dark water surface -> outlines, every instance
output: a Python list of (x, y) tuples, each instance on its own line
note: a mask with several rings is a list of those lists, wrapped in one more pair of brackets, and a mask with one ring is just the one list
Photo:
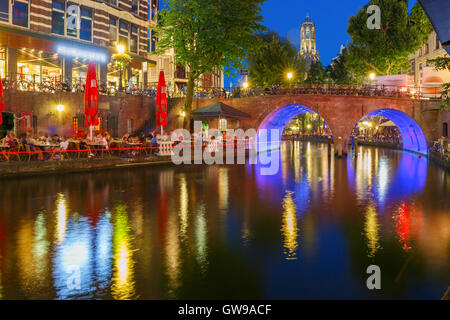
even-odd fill
[[(274, 176), (259, 176), (259, 167), (250, 165), (214, 166), (154, 167), (0, 181), (0, 299), (55, 299), (89, 298), (113, 299), (281, 298), (285, 299), (312, 298), (441, 298), (450, 283), (450, 175), (426, 159), (410, 153), (365, 147), (360, 147), (358, 158), (328, 159), (325, 145), (306, 143), (282, 145), (280, 173)], [(368, 291), (366, 268), (373, 263), (381, 267), (382, 291)]]

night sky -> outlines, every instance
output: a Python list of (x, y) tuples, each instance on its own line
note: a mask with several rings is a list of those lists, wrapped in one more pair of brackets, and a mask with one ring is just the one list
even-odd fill
[[(326, 66), (330, 64), (331, 61), (339, 52), (341, 44), (345, 44), (351, 39), (347, 33), (348, 18), (357, 14), (359, 9), (369, 2), (368, 0), (342, 0), (344, 1), (328, 0), (267, 0), (263, 7), (263, 13), (266, 27), (277, 32), (282, 36), (287, 37), (299, 49), (300, 41), (300, 25), (305, 19), (308, 11), (312, 21), (316, 24), (316, 29), (317, 47), (320, 53), (322, 63)], [(228, 76), (225, 80), (225, 87), (229, 87), (231, 81), (235, 86), (238, 82), (238, 78), (233, 79)], [(415, 4), (416, 0), (410, 1), (410, 8)]]
[[(268, 29), (278, 32), (282, 37), (288, 37), (299, 49), (300, 41), (300, 25), (305, 19), (308, 11), (312, 21), (316, 24), (316, 29), (317, 47), (320, 53), (322, 63), (326, 66), (330, 64), (332, 58), (338, 55), (341, 44), (345, 44), (351, 39), (347, 33), (348, 18), (357, 14), (358, 10), (370, 1), (368, 0), (267, 0), (263, 7), (263, 15), (265, 20), (265, 24)], [(233, 86), (239, 83), (239, 76), (234, 78), (230, 77), (226, 77), (225, 82), (225, 87), (230, 87), (230, 82), (233, 82)], [(410, 9), (416, 2), (416, 0), (410, 0), (409, 5)], [(163, 0), (162, 3), (167, 3)]]

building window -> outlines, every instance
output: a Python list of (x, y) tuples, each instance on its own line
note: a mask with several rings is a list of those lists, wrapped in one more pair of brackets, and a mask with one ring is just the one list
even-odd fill
[(117, 0), (109, 0), (109, 3), (112, 5), (117, 7), (118, 5), (117, 1), (118, 2)]
[(76, 117), (74, 117), (73, 120), (73, 132), (76, 133), (78, 132), (79, 126), (79, 119)]
[(438, 50), (440, 47), (440, 41), (438, 35), (436, 35), (435, 42), (436, 40), (436, 45), (435, 49)]
[(425, 53), (423, 54), (427, 55), (429, 52), (429, 44), (428, 43), (424, 45), (426, 46), (424, 47), (425, 49)]
[(72, 3), (68, 3), (67, 5), (66, 16), (67, 22), (66, 35), (69, 36), (74, 37), (78, 37), (78, 31), (77, 33), (78, 23), (78, 19), (79, 7), (76, 5)]
[(110, 45), (112, 46), (116, 46), (117, 44), (117, 38), (118, 34), (117, 27), (118, 19), (114, 17), (110, 17), (110, 28), (109, 33)]
[(126, 51), (128, 51), (129, 29), (129, 24), (126, 22), (122, 20), (120, 20), (119, 29), (119, 43), (125, 47)]
[(64, 35), (64, 19), (65, 5), (64, 1), (60, 0), (53, 0), (52, 5), (52, 33), (58, 34), (60, 35)]
[(27, 27), (28, 27), (28, 16), (29, 4), (28, 0), (15, 0), (12, 7), (12, 13), (13, 11), (12, 20), (13, 24), (18, 26)]
[(415, 71), (415, 60), (411, 60), (410, 63), (410, 72), (414, 73)]
[(443, 123), (443, 137), (448, 138), (448, 123), (444, 122), (446, 123)]
[(225, 119), (220, 119), (219, 122), (219, 131), (226, 131), (227, 129), (227, 120)]
[(102, 131), (103, 129), (103, 119), (102, 117), (98, 117), (98, 124), (99, 125), (95, 126), (95, 131)]
[(130, 50), (131, 52), (136, 53), (138, 52), (138, 27), (134, 25), (131, 25), (131, 29), (130, 44)]
[(81, 7), (81, 11), (80, 30), (80, 39), (88, 41), (92, 41), (92, 9)]
[(152, 43), (151, 52), (157, 51), (156, 50), (156, 38), (154, 37), (152, 37)]
[(139, 4), (138, 0), (132, 0), (131, 3), (131, 12), (134, 14), (138, 14), (138, 8)]
[(9, 0), (0, 0), (0, 21), (10, 22), (9, 21)]
[(133, 132), (133, 126), (134, 122), (133, 119), (128, 119), (127, 124), (128, 133), (132, 134)]

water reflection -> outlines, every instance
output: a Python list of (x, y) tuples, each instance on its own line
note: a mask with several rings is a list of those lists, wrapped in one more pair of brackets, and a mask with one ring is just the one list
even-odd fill
[(178, 290), (181, 284), (180, 281), (180, 269), (181, 271), (180, 250), (181, 252), (178, 234), (179, 233), (177, 221), (176, 222), (176, 217), (173, 213), (169, 218), (168, 224), (165, 250), (166, 258), (166, 272), (168, 279), (168, 292), (169, 298), (176, 298), (178, 294)]
[(284, 237), (284, 253), (287, 260), (297, 259), (296, 251), (298, 246), (298, 232), (299, 232), (296, 213), (296, 207), (292, 196), (293, 192), (288, 191), (283, 201), (282, 229), (282, 233)]
[[(327, 146), (296, 142), (272, 154), (280, 157), (281, 171), (273, 176), (260, 176), (258, 165), (232, 166), (199, 166), (121, 170), (98, 173), (13, 180), (0, 184), (0, 298), (9, 299), (25, 298), (62, 299), (93, 298), (97, 299), (226, 298), (373, 298), (372, 292), (361, 291), (361, 277), (357, 270), (365, 272), (368, 262), (382, 265), (385, 279), (396, 279), (401, 269), (401, 280), (391, 289), (387, 282), (379, 298), (440, 298), (450, 280), (448, 248), (450, 244), (450, 205), (448, 195), (449, 175), (416, 155), (380, 149), (360, 147), (358, 157), (345, 160), (328, 157)], [(415, 254), (399, 254), (404, 250)]]
[(367, 211), (365, 215), (365, 219), (364, 230), (366, 237), (367, 241), (368, 253), (368, 258), (373, 258), (378, 250), (380, 249), (379, 238), (379, 230), (378, 215), (374, 206), (370, 205), (367, 209)]
[[(363, 203), (367, 200), (375, 201), (381, 207), (385, 206), (387, 200), (395, 200), (407, 198), (414, 194), (422, 192), (425, 185), (427, 174), (427, 159), (419, 156), (419, 155), (406, 152), (402, 153), (393, 151), (380, 150), (375, 148), (369, 148), (359, 147), (356, 157), (349, 157), (347, 165), (349, 184), (356, 189), (356, 194), (359, 201)], [(397, 166), (395, 162), (399, 162)]]
[(409, 207), (404, 203), (398, 208), (398, 211), (394, 215), (393, 219), (395, 220), (396, 226), (396, 231), (398, 238), (399, 243), (402, 245), (402, 249), (407, 252), (412, 249), (410, 241), (411, 226), (410, 217)]
[(127, 210), (127, 206), (120, 204), (115, 209), (115, 214), (113, 244), (113, 270), (111, 292), (113, 298), (120, 300), (127, 300), (136, 298), (135, 293), (134, 265), (133, 254)]
[(68, 218), (66, 235), (63, 241), (55, 246), (55, 258), (53, 264), (53, 269), (54, 285), (57, 292), (57, 298), (62, 299), (69, 299), (79, 297), (87, 298), (92, 297), (94, 276), (93, 260), (92, 253), (92, 229), (87, 218), (75, 213)]
[(205, 273), (208, 265), (208, 242), (207, 235), (208, 231), (207, 228), (207, 223), (205, 217), (205, 208), (204, 204), (200, 204), (197, 211), (196, 222), (196, 229), (195, 233), (196, 237), (196, 258), (202, 272)]

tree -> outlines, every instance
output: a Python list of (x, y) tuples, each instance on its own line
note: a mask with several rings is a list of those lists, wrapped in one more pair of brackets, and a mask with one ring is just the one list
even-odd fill
[(331, 64), (327, 67), (326, 71), (330, 78), (333, 83), (338, 84), (347, 84), (354, 83), (356, 80), (351, 71), (347, 68), (346, 63), (348, 56), (348, 49), (342, 46), (340, 52), (338, 56), (332, 60)]
[(185, 119), (184, 124), (185, 128), (190, 127), (191, 109), (195, 83), (202, 74), (215, 72), (213, 68), (224, 69), (227, 74), (231, 68), (242, 68), (242, 62), (257, 44), (256, 33), (264, 31), (263, 20), (260, 7), (266, 0), (229, 0), (225, 1), (209, 0), (168, 0), (168, 4), (160, 13), (158, 26), (153, 28), (158, 39), (156, 55), (163, 53), (168, 49), (173, 48), (175, 53), (175, 60), (189, 68), (187, 88), (187, 95), (184, 105)]
[[(450, 58), (448, 57), (440, 57), (431, 60), (427, 60), (427, 62), (435, 65), (436, 70), (446, 70), (450, 71)], [(444, 83), (443, 86), (443, 91), (442, 93), (445, 98), (443, 105), (441, 106), (441, 110), (450, 110), (450, 99), (449, 95), (450, 89), (450, 83)]]
[(123, 87), (123, 79), (122, 74), (123, 70), (125, 70), (130, 63), (131, 61), (131, 56), (125, 53), (119, 53), (112, 55), (112, 57), (113, 63), (119, 67), (119, 89), (118, 87), (119, 92), (121, 92)]
[[(279, 37), (279, 34), (272, 31), (258, 34), (259, 42), (258, 48), (248, 57), (249, 74), (252, 84), (264, 88), (270, 87), (274, 84), (284, 84), (288, 85), (304, 81), (306, 70), (306, 65), (302, 59), (298, 56), (297, 50), (294, 46), (288, 39)], [(287, 79), (287, 73), (292, 73), (293, 77), (291, 80)]]
[(327, 78), (327, 74), (323, 65), (321, 61), (317, 61), (312, 63), (308, 72), (308, 76), (307, 81), (309, 83), (322, 83), (326, 82)]
[[(411, 15), (408, 15), (408, 0), (373, 0), (359, 10), (357, 15), (350, 18), (347, 31), (352, 38), (352, 40), (348, 47), (349, 51), (348, 59), (346, 63), (347, 67), (353, 71), (356, 75), (366, 75), (371, 72), (375, 72), (379, 75), (389, 75), (408, 70), (408, 61), (409, 55), (419, 48), (425, 42), (431, 31), (432, 27), (419, 3), (417, 3), (413, 8)], [(369, 5), (376, 5), (380, 7), (381, 11), (381, 22), (380, 29), (369, 29), (366, 24), (369, 17), (367, 10)]]

